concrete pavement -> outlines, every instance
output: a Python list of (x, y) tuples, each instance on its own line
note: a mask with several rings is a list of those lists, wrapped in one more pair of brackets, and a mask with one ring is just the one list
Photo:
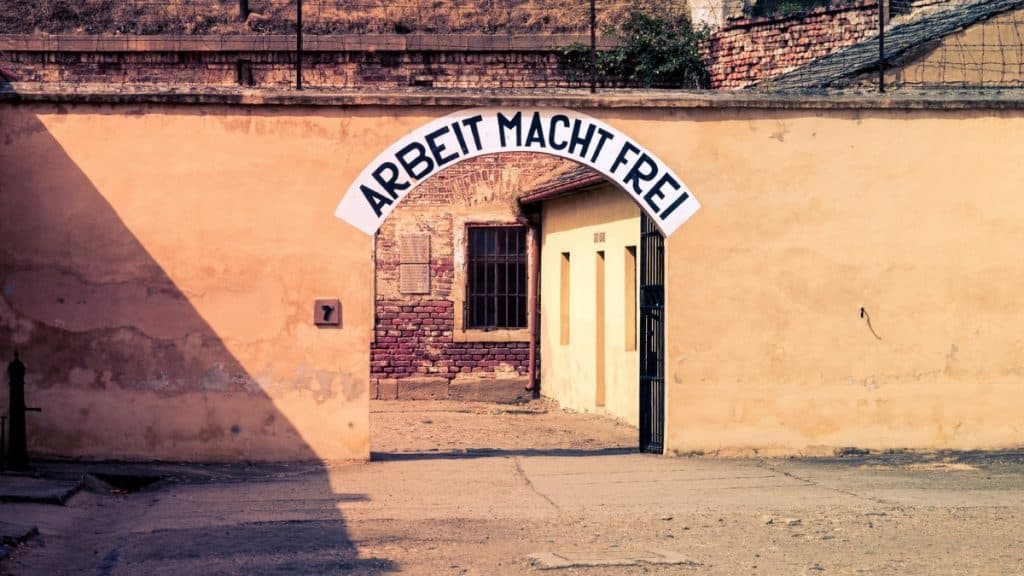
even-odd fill
[[(0, 503), (0, 521), (38, 526), (39, 532), (2, 564), (5, 574), (382, 574), (396, 572), (412, 574), (1024, 574), (1024, 453), (988, 454), (872, 455), (824, 460), (724, 460), (641, 455), (617, 445), (557, 448), (551, 438), (534, 442), (547, 448), (506, 446), (382, 452), (374, 462), (288, 465), (131, 465), (125, 472), (164, 478), (134, 493), (93, 484), (62, 504)], [(97, 464), (47, 463), (39, 470), (59, 482), (96, 469)], [(443, 424), (443, 411), (416, 418)], [(508, 414), (496, 416), (491, 425), (508, 424)], [(0, 476), (0, 493), (9, 478)], [(108, 473), (118, 465), (103, 464)]]

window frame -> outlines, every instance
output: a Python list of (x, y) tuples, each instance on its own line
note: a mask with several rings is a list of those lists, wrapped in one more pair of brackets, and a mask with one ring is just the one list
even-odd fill
[(462, 320), (459, 326), (463, 332), (514, 332), (529, 329), (529, 265), (530, 259), (529, 228), (520, 222), (507, 223), (467, 223), (465, 227), (465, 267)]

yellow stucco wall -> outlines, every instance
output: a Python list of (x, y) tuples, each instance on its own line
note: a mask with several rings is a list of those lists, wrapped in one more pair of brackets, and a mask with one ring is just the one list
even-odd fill
[[(638, 424), (638, 354), (634, 345), (630, 351), (625, 344), (626, 324), (626, 246), (637, 247), (639, 242), (639, 209), (633, 201), (614, 186), (605, 183), (596, 190), (545, 202), (542, 207), (541, 298), (541, 390), (544, 395), (558, 400), (563, 407), (583, 411), (603, 411), (634, 425)], [(604, 252), (604, 319), (605, 405), (597, 407), (597, 260), (599, 251)], [(564, 346), (561, 341), (561, 266), (563, 252), (570, 254), (569, 342)], [(635, 308), (635, 299), (627, 304)]]
[[(0, 215), (0, 277), (0, 340), (5, 363), (16, 346), (28, 368), (27, 402), (44, 410), (28, 416), (29, 448), (33, 456), (207, 460), (368, 458), (368, 369), (372, 314), (371, 239), (338, 221), (331, 213), (343, 190), (376, 150), (360, 146), (376, 121), (337, 112), (208, 107), (7, 105), (0, 107)], [(313, 326), (314, 298), (341, 298), (343, 319), (340, 330)], [(0, 400), (7, 407), (6, 382)]]
[[(372, 297), (371, 240), (331, 215), (345, 188), (376, 154), (405, 134), (455, 108), (33, 104), (0, 105), (0, 275), (0, 344), (19, 347), (29, 370), (28, 402), (45, 410), (29, 416), (30, 449), (37, 454), (173, 459), (346, 458), (368, 456), (367, 386)], [(667, 451), (733, 454), (830, 452), (834, 447), (899, 448), (998, 448), (1024, 445), (1024, 336), (1019, 294), (1023, 285), (1024, 205), (1018, 186), (1024, 179), (1024, 114), (1018, 111), (687, 109), (649, 107), (599, 109), (588, 112), (634, 138), (675, 169), (704, 206), (667, 241)], [(340, 297), (345, 324), (338, 331), (312, 327), (312, 300), (318, 297)], [(867, 310), (878, 340), (859, 313)], [(610, 248), (607, 276), (616, 274)]]
[[(1019, 409), (1024, 401), (1024, 323), (1020, 295), (1024, 280), (1019, 250), (1024, 240), (1024, 200), (1021, 195), (1024, 118), (1019, 112), (749, 112), (681, 117), (658, 125), (657, 132), (674, 135), (672, 162), (704, 204), (702, 210), (667, 242), (668, 302), (668, 451), (740, 453), (830, 452), (834, 447), (895, 448), (1002, 448), (1024, 445), (1024, 424)], [(629, 131), (651, 134), (656, 125), (633, 122)], [(861, 306), (867, 311), (878, 340), (860, 314)], [(665, 150), (659, 137), (646, 142)]]

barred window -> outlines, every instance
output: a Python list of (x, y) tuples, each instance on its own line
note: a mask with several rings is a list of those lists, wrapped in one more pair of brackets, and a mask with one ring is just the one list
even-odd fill
[(464, 321), (464, 329), (492, 329), (523, 328), (527, 326), (527, 267), (526, 226), (472, 226), (467, 228), (467, 250), (466, 295)]

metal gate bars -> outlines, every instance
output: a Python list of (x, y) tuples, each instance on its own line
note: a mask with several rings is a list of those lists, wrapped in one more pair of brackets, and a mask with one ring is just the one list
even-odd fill
[(664, 442), (664, 394), (664, 240), (660, 232), (647, 215), (643, 214), (641, 218), (641, 256), (639, 298), (640, 325), (639, 390), (640, 405), (639, 446), (641, 452), (662, 453)]

